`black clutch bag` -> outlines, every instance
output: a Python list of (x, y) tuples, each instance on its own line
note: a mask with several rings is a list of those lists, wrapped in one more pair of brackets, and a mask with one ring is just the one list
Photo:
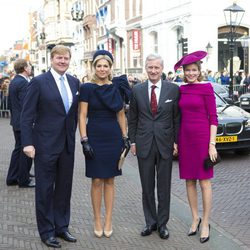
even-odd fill
[(217, 154), (217, 158), (215, 162), (211, 161), (211, 160), (209, 156), (205, 159), (204, 164), (204, 168), (207, 170), (211, 168), (220, 162), (221, 162), (221, 158), (219, 154)]

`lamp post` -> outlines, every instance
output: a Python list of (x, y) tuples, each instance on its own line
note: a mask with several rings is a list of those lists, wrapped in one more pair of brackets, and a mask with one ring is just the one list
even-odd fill
[(209, 56), (210, 54), (211, 56), (212, 51), (212, 47), (213, 48), (211, 44), (210, 43), (209, 41), (206, 47), (206, 50)]
[(83, 20), (84, 14), (82, 1), (79, 0), (74, 3), (72, 8), (71, 11), (72, 20), (75, 21), (77, 21), (78, 22)]
[(210, 57), (211, 53), (212, 55), (212, 50), (213, 48), (211, 44), (210, 43), (209, 41), (206, 47), (206, 49), (208, 56), (207, 54), (207, 58)]
[(250, 38), (247, 34), (247, 32), (244, 32), (244, 34), (240, 39), (241, 44), (243, 48), (244, 55), (243, 58), (244, 62), (243, 64), (243, 68), (245, 72), (248, 72), (248, 67), (247, 69), (248, 64), (247, 62), (248, 54), (249, 40)]
[[(42, 57), (42, 65), (45, 64), (46, 68), (47, 71), (48, 67), (48, 61), (47, 48), (45, 42), (46, 38), (46, 34), (43, 29), (42, 31), (39, 36), (39, 37), (41, 41), (41, 45), (39, 47), (39, 51), (41, 51), (41, 54), (40, 54)], [(45, 58), (44, 56), (45, 54)], [(42, 70), (44, 70), (43, 68)]]
[(229, 95), (232, 99), (233, 95), (233, 62), (234, 52), (235, 42), (237, 38), (237, 36), (236, 31), (240, 24), (245, 12), (245, 10), (239, 6), (234, 2), (233, 5), (230, 6), (225, 9), (224, 10), (224, 14), (227, 26), (229, 27), (229, 31), (227, 39), (228, 39), (229, 48), (230, 62), (230, 76), (229, 91)]

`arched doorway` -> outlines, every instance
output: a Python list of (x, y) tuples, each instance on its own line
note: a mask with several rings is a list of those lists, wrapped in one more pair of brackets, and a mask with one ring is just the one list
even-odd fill
[[(244, 48), (242, 45), (241, 41), (239, 38), (243, 37), (245, 33), (249, 34), (249, 29), (245, 27), (241, 26), (237, 28), (236, 32), (236, 36), (237, 38), (235, 42), (234, 51), (234, 55), (236, 63), (235, 62), (234, 69), (234, 73), (239, 70), (243, 70), (248, 71), (249, 67), (249, 57), (248, 48)], [(229, 71), (228, 64), (230, 58), (229, 45), (228, 38), (230, 31), (230, 27), (228, 26), (223, 26), (218, 28), (218, 70), (221, 71), (225, 70), (225, 69)]]

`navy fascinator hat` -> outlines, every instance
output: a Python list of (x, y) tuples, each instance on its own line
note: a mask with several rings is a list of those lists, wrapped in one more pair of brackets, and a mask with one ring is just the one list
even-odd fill
[(106, 55), (107, 56), (111, 59), (112, 63), (113, 63), (114, 60), (112, 55), (109, 51), (105, 50), (98, 50), (94, 53), (93, 57), (93, 61), (95, 61), (96, 57), (101, 55), (104, 56)]

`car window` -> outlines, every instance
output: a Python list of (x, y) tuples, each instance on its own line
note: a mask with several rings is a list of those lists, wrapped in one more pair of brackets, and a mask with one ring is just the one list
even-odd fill
[(216, 93), (220, 94), (224, 94), (225, 93), (226, 95), (227, 91), (227, 90), (222, 87), (222, 86), (214, 84), (215, 85), (212, 85), (214, 89), (216, 92)]
[(227, 104), (222, 98), (221, 99), (217, 93), (215, 93), (216, 101), (216, 106), (218, 107), (222, 107), (227, 105)]

